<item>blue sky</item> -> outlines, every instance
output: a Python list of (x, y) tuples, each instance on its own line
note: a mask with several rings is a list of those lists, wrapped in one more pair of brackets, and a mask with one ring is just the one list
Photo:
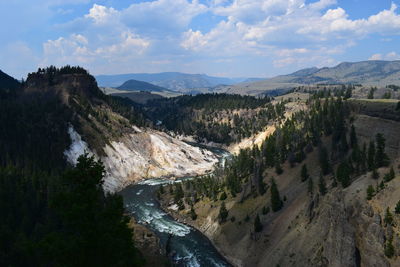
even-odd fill
[(400, 60), (400, 1), (376, 0), (171, 0), (142, 1), (138, 0), (35, 0), (16, 0), (10, 1), (0, 0), (0, 7), (0, 62), (0, 69), (18, 78), (25, 77), (27, 73), (48, 65), (79, 65), (86, 68), (93, 74), (116, 74), (121, 73), (177, 71), (191, 73), (204, 73), (217, 76), (244, 77), (269, 77), (294, 71), (307, 67), (333, 66), (343, 61), (380, 60)]

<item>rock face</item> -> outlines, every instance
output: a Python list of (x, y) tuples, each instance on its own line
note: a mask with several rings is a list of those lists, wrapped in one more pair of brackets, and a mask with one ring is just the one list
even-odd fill
[[(368, 185), (377, 186), (383, 179), (384, 174), (389, 172), (389, 168), (379, 168), (380, 178), (376, 180), (372, 179), (370, 173), (356, 177), (348, 188), (332, 187), (332, 176), (325, 176), (329, 192), (325, 195), (319, 195), (316, 176), (319, 178), (318, 155), (315, 151), (308, 154), (304, 163), (309, 167), (310, 177), (314, 178), (314, 188), (312, 196), (308, 193), (307, 182), (301, 183), (300, 178), (301, 164), (291, 168), (288, 163), (283, 164), (284, 174), (278, 175), (271, 170), (267, 170), (264, 177), (275, 177), (281, 196), (287, 198), (281, 211), (263, 214), (263, 208), (270, 205), (270, 196), (269, 192), (262, 196), (244, 198), (240, 195), (225, 200), (229, 215), (228, 221), (223, 224), (216, 223), (219, 209), (219, 203), (202, 203), (196, 207), (197, 218), (195, 226), (208, 236), (222, 253), (236, 266), (327, 266), (331, 267), (354, 266), (359, 267), (400, 266), (400, 216), (394, 213), (395, 206), (400, 199), (400, 164), (399, 122), (365, 115), (358, 115), (353, 119), (360, 144), (370, 141), (378, 132), (382, 132), (386, 139), (386, 151), (395, 170), (396, 178), (389, 182), (370, 200), (365, 199)], [(384, 254), (387, 241), (391, 240), (394, 247), (394, 256), (390, 259)], [(263, 228), (260, 233), (254, 233), (254, 219), (257, 213), (260, 217)], [(385, 212), (388, 207), (393, 214), (394, 222), (392, 226), (384, 223)], [(233, 216), (236, 220), (230, 220)]]
[(172, 137), (165, 133), (150, 130), (144, 131), (140, 130), (135, 133), (130, 134), (123, 137), (118, 141), (113, 141), (108, 145), (104, 149), (106, 155), (102, 159), (107, 172), (104, 182), (104, 187), (106, 191), (116, 191), (133, 182), (143, 179), (161, 177), (179, 177), (203, 174), (213, 169), (214, 164), (218, 162), (218, 158), (210, 151), (205, 149), (193, 146)]
[(64, 152), (67, 159), (71, 164), (76, 164), (79, 156), (85, 153), (93, 154), (103, 162), (106, 170), (106, 174), (103, 185), (104, 189), (109, 192), (115, 192), (134, 182), (147, 178), (168, 177), (179, 177), (204, 174), (212, 170), (218, 159), (215, 154), (208, 150), (190, 145), (184, 142), (172, 137), (165, 133), (151, 130), (143, 131), (135, 127), (133, 133), (125, 135), (117, 141), (113, 141), (105, 146), (104, 151), (105, 155), (100, 157), (94, 153), (82, 139), (80, 135), (70, 126), (69, 131), (72, 142), (70, 148)]

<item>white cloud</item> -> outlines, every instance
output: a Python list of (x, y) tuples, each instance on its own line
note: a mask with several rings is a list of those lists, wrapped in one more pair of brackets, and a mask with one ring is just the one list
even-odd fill
[(374, 54), (368, 59), (371, 60), (390, 60), (388, 61), (395, 60), (400, 60), (400, 55), (393, 51), (384, 55), (379, 53), (375, 54)]
[[(395, 4), (371, 16), (361, 19), (352, 19), (347, 10), (339, 6), (336, 0), (321, 0), (312, 2), (304, 0), (209, 0), (200, 2), (199, 0), (155, 0), (153, 1), (134, 1), (130, 6), (120, 9), (105, 4), (113, 1), (102, 1), (103, 4), (93, 4), (83, 15), (63, 24), (53, 27), (57, 37), (43, 43), (43, 59), (39, 64), (44, 65), (80, 64), (96, 73), (105, 72), (110, 73), (132, 71), (169, 71), (175, 70), (194, 71), (197, 67), (201, 73), (212, 69), (216, 73), (221, 73), (220, 68), (224, 68), (224, 72), (235, 71), (237, 76), (239, 71), (250, 73), (262, 68), (269, 69), (273, 66), (284, 69), (326, 64), (330, 65), (338, 62), (334, 59), (365, 38), (375, 33), (385, 40), (400, 33), (400, 18)], [(39, 8), (35, 7), (35, 19), (48, 18), (51, 10), (61, 16), (63, 10), (75, 10), (75, 6), (69, 5), (87, 4), (91, 0), (53, 0), (39, 0), (44, 9), (42, 17)], [(399, 59), (398, 53), (392, 53), (374, 55), (370, 58)], [(209, 24), (198, 25), (205, 19), (209, 19)], [(199, 21), (194, 19), (202, 14)]]
[(89, 14), (86, 14), (85, 17), (88, 18), (92, 19), (96, 24), (106, 23), (110, 20), (115, 19), (116, 16), (118, 16), (118, 12), (113, 8), (109, 8), (100, 5), (94, 4), (92, 8), (89, 10)]

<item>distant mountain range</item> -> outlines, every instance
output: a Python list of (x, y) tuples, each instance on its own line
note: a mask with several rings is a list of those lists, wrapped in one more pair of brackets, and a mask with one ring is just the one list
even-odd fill
[(118, 87), (129, 80), (136, 80), (145, 82), (179, 92), (187, 92), (197, 88), (208, 88), (220, 85), (231, 85), (237, 83), (246, 81), (249, 78), (232, 78), (214, 77), (203, 74), (190, 74), (175, 72), (166, 72), (162, 73), (143, 73), (131, 74), (109, 75), (103, 75), (95, 76), (99, 86), (104, 87)]
[(333, 67), (315, 68), (309, 68), (300, 70), (288, 75), (283, 75), (254, 82), (246, 82), (231, 86), (227, 86), (221, 90), (229, 93), (250, 94), (255, 95), (272, 90), (279, 90), (290, 89), (298, 86), (310, 84), (361, 84), (369, 86), (385, 86), (391, 84), (400, 85), (400, 61), (364, 61), (355, 63), (345, 62)]

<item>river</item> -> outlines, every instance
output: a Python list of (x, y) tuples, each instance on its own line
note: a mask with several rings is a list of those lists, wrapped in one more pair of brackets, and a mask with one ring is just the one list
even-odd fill
[[(126, 211), (139, 223), (145, 226), (155, 233), (160, 240), (160, 245), (170, 251), (173, 256), (173, 262), (178, 266), (205, 266), (209, 267), (216, 266), (231, 266), (220, 254), (208, 239), (199, 231), (189, 226), (179, 222), (162, 210), (156, 196), (156, 192), (161, 185), (177, 182), (187, 179), (193, 179), (193, 177), (187, 177), (173, 181), (166, 179), (150, 179), (127, 187), (119, 193), (123, 198)], [(229, 155), (224, 150), (214, 150), (220, 157), (220, 163), (223, 163)]]

